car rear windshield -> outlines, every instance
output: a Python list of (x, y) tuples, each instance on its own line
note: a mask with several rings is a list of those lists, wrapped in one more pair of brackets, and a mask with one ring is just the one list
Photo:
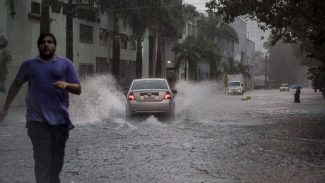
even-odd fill
[(240, 82), (229, 82), (229, 86), (232, 87), (236, 86), (240, 86)]
[(133, 85), (132, 86), (131, 90), (135, 90), (150, 89), (168, 89), (167, 85), (165, 81), (166, 80), (140, 80), (138, 81), (134, 81)]

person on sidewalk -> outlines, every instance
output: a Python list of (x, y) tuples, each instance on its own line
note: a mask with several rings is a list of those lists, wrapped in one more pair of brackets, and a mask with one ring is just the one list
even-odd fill
[(27, 133), (31, 140), (33, 147), (35, 166), (35, 173), (36, 183), (60, 183), (59, 176), (63, 166), (64, 160), (64, 154), (66, 142), (69, 136), (69, 131), (74, 127), (70, 119), (68, 111), (69, 103), (69, 93), (80, 95), (81, 91), (80, 81), (76, 70), (71, 60), (55, 54), (56, 50), (56, 39), (52, 33), (40, 34), (37, 42), (40, 56), (24, 61), (21, 65), (17, 74), (11, 85), (3, 108), (0, 112), (0, 121), (3, 121), (7, 114), (10, 105), (24, 83), (28, 81), (28, 91), (26, 97), (26, 107), (27, 111), (26, 116), (26, 122)]
[(301, 90), (300, 92), (300, 87), (298, 86), (296, 90), (294, 98), (295, 100), (294, 99), (295, 103), (300, 103), (300, 96)]

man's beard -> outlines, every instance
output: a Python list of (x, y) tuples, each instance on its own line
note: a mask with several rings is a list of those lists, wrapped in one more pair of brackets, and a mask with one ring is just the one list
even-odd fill
[(52, 58), (54, 55), (54, 51), (53, 53), (45, 54), (41, 52), (40, 53), (40, 57), (44, 60), (48, 60)]

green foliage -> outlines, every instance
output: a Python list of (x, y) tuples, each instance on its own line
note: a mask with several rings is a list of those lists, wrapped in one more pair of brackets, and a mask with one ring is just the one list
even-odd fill
[(314, 88), (320, 89), (325, 88), (325, 71), (324, 73), (325, 68), (317, 67), (319, 68), (309, 68), (308, 73), (308, 79), (312, 80), (312, 84)]
[[(213, 41), (214, 38), (218, 36), (226, 37), (238, 43), (239, 39), (237, 34), (235, 30), (230, 26), (228, 24), (222, 23), (221, 25), (220, 20), (221, 22), (220, 18), (215, 15), (211, 14), (210, 13), (208, 17), (202, 14), (200, 18), (199, 25), (198, 24), (199, 31), (199, 35), (209, 40), (209, 41)], [(219, 25), (220, 23), (220, 27)]]
[[(284, 0), (280, 1), (258, 0), (212, 0), (206, 5), (212, 10), (216, 10), (215, 15), (223, 17), (224, 21), (231, 22), (237, 17), (246, 17), (257, 20), (260, 24), (260, 27), (265, 30), (271, 28), (273, 37), (272, 44), (274, 45), (277, 41), (281, 39), (285, 42), (294, 42), (298, 40), (302, 42), (307, 41), (311, 43), (311, 48), (317, 52), (310, 52), (310, 56), (325, 62), (325, 42), (325, 25), (324, 27), (325, 18), (323, 10), (325, 9), (325, 1), (319, 0)], [(310, 47), (306, 50), (310, 50)]]
[(175, 67), (179, 68), (180, 64), (183, 63), (188, 63), (190, 67), (189, 70), (190, 73), (189, 78), (194, 80), (195, 76), (197, 63), (205, 60), (209, 62), (210, 64), (211, 72), (215, 72), (217, 68), (216, 67), (218, 60), (218, 49), (217, 45), (211, 42), (208, 42), (204, 39), (200, 39), (190, 36), (189, 36), (181, 43), (176, 44), (172, 51), (176, 53), (177, 57), (177, 61)]
[[(298, 41), (302, 44), (302, 49), (301, 49), (308, 58), (312, 58), (319, 61), (323, 64), (325, 64), (325, 25), (324, 27), (325, 19), (324, 13), (325, 5), (325, 1), (321, 0), (283, 0), (279, 1), (261, 0), (211, 0), (206, 6), (211, 10), (218, 10), (214, 13), (218, 16), (222, 16), (224, 21), (231, 22), (237, 17), (245, 17), (257, 20), (262, 30), (271, 29), (272, 37), (272, 45), (274, 45), (277, 41), (281, 39), (285, 42), (294, 43)], [(323, 75), (316, 72), (310, 71), (309, 76), (315, 81), (323, 81)], [(320, 70), (320, 72), (325, 72), (324, 70)]]
[(239, 41), (238, 35), (237, 34), (235, 30), (230, 25), (226, 24), (222, 24), (217, 30), (217, 34), (219, 35), (226, 36), (233, 40), (234, 40), (234, 42), (238, 43)]
[(225, 73), (230, 74), (243, 74), (244, 77), (248, 77), (249, 79), (251, 77), (249, 73), (249, 66), (238, 62), (234, 63), (235, 62), (230, 62), (228, 63), (223, 63), (224, 71)]

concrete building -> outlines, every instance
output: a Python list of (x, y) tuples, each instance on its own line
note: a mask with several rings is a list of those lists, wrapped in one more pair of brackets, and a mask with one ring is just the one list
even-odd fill
[(239, 40), (238, 44), (235, 44), (235, 62), (239, 62), (249, 67), (249, 72), (251, 76), (250, 78), (245, 77), (245, 81), (247, 89), (252, 89), (254, 88), (254, 84), (253, 80), (254, 76), (254, 69), (255, 49), (255, 42), (247, 38), (247, 25), (245, 21), (241, 19), (236, 19), (233, 23), (229, 24), (236, 30)]
[[(15, 76), (21, 63), (27, 59), (38, 55), (37, 40), (40, 30), (41, 0), (11, 1), (13, 3), (9, 3), (5, 0), (0, 0), (0, 33), (5, 35), (8, 39), (8, 45), (5, 49), (10, 52), (12, 59), (11, 63), (9, 67), (9, 72), (5, 86), (8, 86)], [(96, 74), (109, 73), (111, 67), (112, 47), (111, 30), (112, 32), (111, 18), (104, 13), (102, 14), (94, 13), (92, 19), (85, 17), (79, 16), (77, 12), (73, 22), (73, 61), (77, 68), (81, 77)], [(131, 28), (127, 25), (120, 23), (121, 40), (120, 43), (121, 47), (120, 56), (120, 72), (122, 85), (129, 83), (131, 79), (135, 77), (135, 65), (136, 51), (135, 40)], [(66, 55), (66, 0), (55, 6), (51, 5), (50, 12), (50, 29), (57, 39), (57, 55)], [(143, 77), (149, 77), (148, 64), (149, 66), (149, 39), (150, 33), (148, 30), (144, 36), (143, 45)], [(26, 84), (15, 100), (13, 105), (24, 105), (24, 95), (27, 89)], [(2, 103), (7, 92), (0, 92), (0, 99)]]

